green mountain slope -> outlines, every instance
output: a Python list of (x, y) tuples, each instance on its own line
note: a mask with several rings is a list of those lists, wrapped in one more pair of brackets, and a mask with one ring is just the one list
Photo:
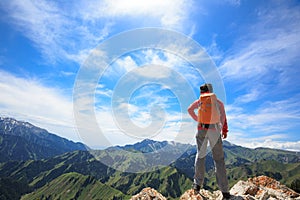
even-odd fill
[(157, 190), (162, 194), (169, 199), (178, 198), (185, 191), (190, 188), (192, 184), (192, 180), (188, 178), (183, 174), (179, 172), (176, 168), (173, 168), (168, 166), (151, 172), (141, 173), (125, 173), (117, 172), (105, 183), (123, 192), (124, 193), (132, 195), (137, 193), (144, 188), (149, 187), (153, 188)]
[(48, 159), (34, 161), (34, 160), (20, 162), (16, 161), (12, 161), (0, 164), (0, 177), (10, 177), (15, 180), (24, 181), (34, 188), (38, 188), (42, 186), (56, 178), (61, 175), (65, 173), (72, 172), (77, 172), (84, 175), (90, 175), (103, 182), (109, 178), (109, 177), (115, 170), (108, 167), (99, 161), (98, 161), (87, 151), (75, 151), (58, 156)]
[(98, 199), (108, 200), (113, 199), (129, 199), (129, 196), (124, 195), (123, 193), (117, 190), (98, 181), (94, 178), (90, 176), (85, 176), (74, 172), (72, 173), (67, 173), (62, 175), (48, 183), (44, 186), (33, 192), (25, 195), (20, 199), (25, 200), (30, 200), (37, 199), (41, 200), (45, 199), (75, 199), (80, 200), (91, 199), (89, 200)]
[[(265, 148), (260, 148), (252, 149), (232, 144), (226, 141), (223, 141), (224, 151), (225, 157), (225, 161), (227, 168), (229, 168), (241, 166), (254, 164), (254, 163), (266, 160), (273, 160), (283, 164), (294, 163), (300, 163), (300, 152), (294, 152), (275, 149)], [(172, 165), (192, 179), (194, 174), (194, 162), (196, 154), (196, 149), (194, 148), (184, 153), (180, 158), (175, 161)], [(211, 152), (209, 152), (206, 157), (206, 168), (207, 172), (214, 170), (214, 164)]]
[(4, 178), (0, 178), (0, 200), (18, 200), (20, 199), (22, 194), (25, 194), (31, 191), (31, 188), (27, 185), (29, 184), (19, 181), (13, 180), (12, 178), (6, 177)]
[[(249, 162), (255, 162), (261, 160), (275, 160), (281, 163), (295, 163), (300, 162), (300, 155), (298, 152), (294, 152), (276, 149), (266, 148), (258, 148), (252, 149), (236, 145), (230, 144), (229, 142), (225, 141), (224, 142), (224, 148), (226, 160), (226, 164), (231, 165), (238, 165), (243, 164)], [(239, 161), (243, 161), (242, 163)]]
[[(78, 151), (68, 152), (51, 158), (39, 160), (19, 161), (12, 161), (0, 163), (0, 177), (4, 178), (9, 177), (13, 180), (22, 183), (35, 190), (42, 188), (64, 174), (75, 172), (87, 176), (93, 177), (101, 183), (114, 188), (127, 195), (132, 195), (138, 192), (145, 187), (151, 187), (156, 189), (169, 198), (178, 198), (182, 192), (191, 187), (194, 171), (194, 161), (196, 153), (195, 146), (165, 142), (161, 142), (146, 140), (139, 143), (122, 147), (111, 147), (105, 150), (83, 151)], [(262, 175), (266, 175), (274, 178), (282, 183), (297, 189), (299, 182), (299, 153), (265, 148), (251, 149), (231, 144), (224, 140), (225, 161), (227, 166), (228, 176), (231, 185), (248, 177)], [(207, 170), (208, 172), (205, 181), (207, 189), (217, 189), (213, 167), (213, 160), (209, 152), (206, 161)], [(175, 162), (171, 163), (173, 156), (181, 152), (183, 152)], [(128, 173), (141, 168), (146, 170), (142, 173)], [(159, 165), (164, 162), (172, 164), (168, 166)], [(116, 170), (119, 166), (120, 171)]]
[[(251, 164), (247, 164), (238, 166), (231, 166), (227, 167), (227, 176), (231, 187), (240, 180), (246, 180), (250, 177), (253, 177), (263, 175), (273, 178), (289, 187), (298, 192), (300, 191), (300, 185), (295, 184), (300, 181), (300, 163), (282, 163), (277, 161), (271, 160), (262, 160)], [(208, 189), (213, 190), (217, 189), (215, 174), (213, 171), (210, 171), (205, 179), (205, 183)]]
[(167, 141), (160, 142), (147, 139), (132, 145), (127, 145), (123, 147), (118, 146), (114, 147), (110, 147), (104, 150), (90, 151), (92, 155), (96, 158), (100, 160), (104, 163), (120, 171), (132, 172), (151, 171), (159, 166), (167, 166), (176, 161), (181, 155), (190, 150), (194, 146), (187, 144), (183, 144), (172, 142), (165, 142)]
[(0, 177), (11, 177), (15, 180), (27, 182), (31, 187), (37, 189), (43, 187), (60, 176), (70, 172), (76, 172), (85, 175), (92, 176), (100, 182), (121, 191), (125, 194), (132, 195), (139, 191), (145, 187), (152, 187), (161, 191), (166, 196), (173, 198), (180, 197), (181, 193), (190, 187), (192, 183), (190, 179), (176, 169), (168, 166), (151, 172), (141, 173), (128, 173), (117, 171), (112, 168), (108, 167), (96, 159), (88, 152), (80, 151), (76, 151), (52, 158), (50, 159), (37, 161), (15, 162), (9, 162), (0, 164)]

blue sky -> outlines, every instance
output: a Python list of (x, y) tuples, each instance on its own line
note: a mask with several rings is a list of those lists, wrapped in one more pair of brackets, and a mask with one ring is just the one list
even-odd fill
[[(134, 1), (108, 0), (96, 1), (55, 1), (5, 0), (0, 2), (0, 78), (0, 114), (29, 122), (69, 139), (88, 143), (92, 146), (101, 146), (97, 139), (107, 139), (111, 145), (131, 143), (147, 138), (158, 140), (179, 140), (193, 142), (196, 124), (187, 116), (186, 107), (199, 93), (198, 86), (206, 80), (205, 76), (196, 70), (202, 67), (193, 65), (189, 59), (193, 59), (187, 48), (171, 42), (163, 49), (150, 48), (140, 49), (131, 49), (110, 62), (102, 74), (94, 77), (98, 84), (91, 86), (89, 95), (94, 101), (84, 99), (85, 105), (93, 105), (93, 111), (98, 127), (91, 126), (88, 114), (83, 122), (78, 122), (74, 113), (78, 100), (85, 92), (76, 93), (76, 86), (79, 82), (85, 66), (89, 66), (89, 62), (99, 54), (112, 53), (98, 47), (129, 31), (151, 28), (160, 28), (183, 36), (188, 40), (192, 40), (203, 48), (197, 58), (210, 58), (211, 69), (216, 68), (215, 74), (221, 77), (221, 86), (216, 88), (218, 94), (225, 104), (229, 127), (228, 141), (248, 147), (270, 147), (300, 151), (300, 110), (298, 102), (300, 98), (299, 80), (300, 74), (300, 1), (225, 0), (199, 1), (168, 0)], [(126, 44), (135, 44), (139, 39), (139, 34), (111, 47), (116, 50)], [(97, 136), (100, 128), (103, 136)], [(135, 126), (129, 125), (132, 121)]]

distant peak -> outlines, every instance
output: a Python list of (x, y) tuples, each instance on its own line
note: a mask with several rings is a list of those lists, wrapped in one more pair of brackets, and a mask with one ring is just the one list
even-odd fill
[(140, 142), (141, 143), (156, 143), (158, 142), (150, 139), (145, 139)]
[(36, 127), (28, 122), (16, 120), (16, 119), (8, 117), (0, 117), (0, 123), (4, 123), (6, 126), (10, 126), (6, 128), (16, 127), (14, 126), (19, 126), (21, 125), (26, 127), (29, 128)]

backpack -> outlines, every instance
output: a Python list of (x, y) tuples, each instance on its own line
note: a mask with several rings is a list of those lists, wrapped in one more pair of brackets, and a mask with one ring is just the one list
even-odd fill
[(213, 93), (206, 93), (200, 95), (200, 100), (198, 110), (198, 122), (204, 124), (215, 124), (220, 122), (220, 113), (216, 95)]

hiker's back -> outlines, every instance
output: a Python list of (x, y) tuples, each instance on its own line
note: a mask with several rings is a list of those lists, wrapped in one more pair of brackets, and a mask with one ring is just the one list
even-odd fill
[(213, 93), (205, 93), (200, 95), (200, 102), (198, 110), (198, 122), (204, 124), (215, 124), (220, 122), (220, 115), (217, 98), (215, 94)]

